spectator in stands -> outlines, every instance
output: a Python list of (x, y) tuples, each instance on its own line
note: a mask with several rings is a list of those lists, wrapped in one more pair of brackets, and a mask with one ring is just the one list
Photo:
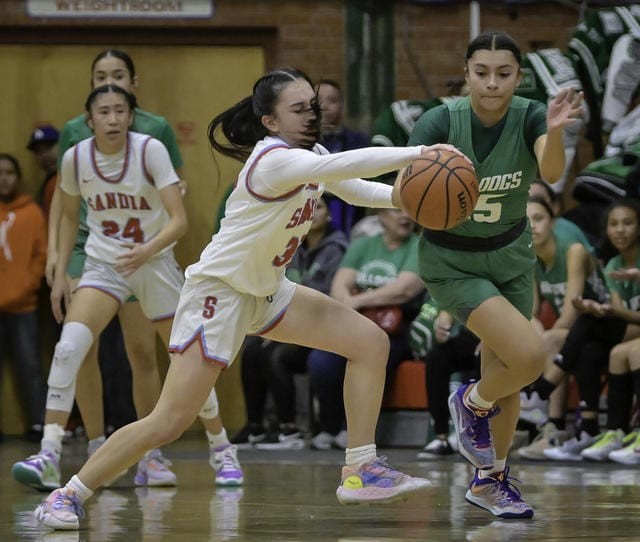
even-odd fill
[[(520, 419), (531, 425), (542, 426), (550, 416), (556, 421), (554, 426), (545, 425), (545, 433), (552, 433), (554, 442), (563, 437), (566, 401), (566, 378), (560, 381), (548, 401), (544, 401), (534, 392), (530, 394), (525, 392), (521, 393), (521, 410)], [(548, 183), (541, 179), (535, 179), (530, 186), (529, 195), (535, 198), (540, 198), (547, 202), (553, 212), (553, 235), (564, 242), (582, 244), (590, 253), (595, 254), (595, 250), (585, 234), (578, 225), (560, 215), (560, 206), (559, 196)], [(555, 324), (546, 320), (555, 320), (561, 307), (554, 307), (542, 297), (536, 313), (540, 322), (540, 328), (553, 326)], [(534, 447), (530, 450), (526, 447), (521, 450), (521, 454), (528, 454), (529, 458), (543, 459), (542, 449), (549, 440), (538, 435)], [(552, 345), (553, 357), (559, 350), (562, 342)], [(556, 435), (555, 431), (559, 428), (561, 433)]]
[[(477, 378), (479, 374), (478, 338), (457, 322), (447, 311), (439, 311), (434, 301), (428, 298), (412, 326), (412, 346), (414, 342), (414, 333), (421, 325), (423, 330), (428, 328), (428, 336), (433, 339), (419, 348), (413, 348), (414, 354), (426, 361), (426, 383), (429, 411), (433, 422), (434, 438), (423, 447), (417, 454), (418, 459), (430, 460), (453, 454), (454, 451), (448, 439), (450, 414), (448, 407), (449, 383), (452, 373), (463, 372), (466, 378)], [(426, 334), (416, 333), (425, 339)]]
[[(361, 148), (369, 146), (369, 134), (353, 130), (344, 125), (344, 99), (341, 87), (336, 81), (328, 79), (321, 79), (316, 86), (317, 99), (321, 110), (321, 137), (319, 142), (331, 153), (339, 152)], [(364, 209), (353, 206), (330, 194), (326, 194), (330, 213), (333, 218), (333, 227), (342, 231), (348, 236), (354, 223), (364, 216)]]
[[(581, 410), (581, 417), (576, 437), (543, 452), (546, 458), (558, 460), (581, 460), (583, 451), (600, 441), (598, 420), (599, 400), (602, 386), (601, 373), (607, 366), (610, 350), (624, 340), (640, 337), (640, 318), (637, 311), (637, 299), (640, 292), (640, 283), (615, 279), (610, 273), (624, 267), (638, 267), (640, 216), (637, 203), (628, 199), (612, 203), (605, 213), (607, 239), (618, 254), (607, 263), (605, 273), (611, 300), (598, 296), (589, 298), (585, 295), (573, 298), (572, 302), (579, 314), (568, 333), (559, 355), (555, 357), (553, 371), (557, 375), (560, 368), (560, 376), (555, 376), (548, 370), (530, 387), (544, 399), (548, 397), (562, 373), (575, 372), (581, 398), (585, 405)], [(618, 394), (617, 390), (610, 390), (609, 394)], [(612, 384), (616, 386), (615, 378)]]
[[(553, 323), (542, 334), (549, 356), (544, 377), (553, 380), (556, 385), (562, 381), (564, 374), (553, 362), (564, 343), (579, 314), (571, 301), (577, 297), (607, 301), (607, 292), (603, 275), (598, 263), (578, 235), (574, 237), (557, 225), (550, 203), (541, 197), (530, 196), (527, 206), (527, 215), (531, 225), (534, 248), (537, 259), (535, 268), (536, 310), (545, 302), (551, 310)], [(518, 453), (522, 457), (530, 459), (545, 459), (544, 450), (549, 449), (563, 440), (565, 425), (565, 399), (563, 390), (556, 390), (549, 410), (549, 419), (536, 439), (528, 446), (521, 448)], [(542, 425), (547, 419), (546, 413), (537, 420), (530, 415), (533, 407), (541, 402), (538, 391), (531, 391), (521, 399), (521, 418)], [(543, 401), (549, 400), (549, 393), (544, 393)]]
[(33, 152), (40, 167), (44, 172), (45, 176), (39, 190), (39, 202), (43, 209), (45, 214), (45, 218), (48, 222), (51, 203), (55, 189), (57, 180), (57, 170), (58, 148), (59, 132), (53, 125), (46, 124), (37, 127), (32, 133), (27, 144), (27, 149)]
[[(303, 434), (296, 422), (296, 401), (294, 381), (294, 374), (307, 372), (307, 357), (309, 349), (299, 345), (283, 343), (251, 335), (245, 341), (242, 356), (242, 382), (248, 417), (248, 423), (231, 441), (239, 446), (255, 445), (259, 449), (298, 449), (304, 446)], [(286, 275), (290, 280), (329, 294), (331, 283), (348, 245), (347, 238), (343, 232), (332, 227), (332, 219), (324, 194), (318, 201), (309, 232), (288, 267)], [(273, 400), (279, 424), (277, 430), (271, 434), (266, 434), (264, 425), (266, 399), (269, 391)]]
[[(331, 296), (345, 304), (375, 319), (374, 310), (380, 308), (378, 324), (385, 328), (386, 317), (390, 316), (393, 324), (387, 328), (391, 345), (387, 366), (387, 383), (397, 364), (411, 356), (408, 341), (408, 323), (415, 317), (422, 298), (424, 287), (418, 274), (417, 253), (418, 238), (414, 231), (414, 224), (406, 213), (398, 209), (385, 209), (378, 212), (385, 232), (376, 236), (359, 238), (350, 244), (331, 285)], [(334, 353), (313, 349), (307, 358), (311, 389), (318, 401), (320, 431), (312, 440), (312, 448), (327, 449), (333, 446), (345, 448), (345, 418), (342, 392), (346, 360)]]
[(558, 194), (554, 191), (548, 183), (541, 179), (535, 179), (532, 183), (529, 190), (529, 196), (534, 197), (541, 198), (547, 202), (553, 212), (553, 229), (554, 235), (583, 244), (592, 254), (596, 251), (579, 225), (561, 215), (561, 207)]
[[(37, 310), (37, 296), (43, 276), (46, 257), (46, 227), (42, 211), (32, 198), (20, 191), (21, 171), (17, 158), (5, 153), (0, 153), (0, 282), (3, 286), (0, 290), (0, 362), (10, 353), (19, 386), (19, 393), (24, 401), (28, 426), (27, 437), (31, 439), (40, 439), (44, 417), (46, 389), (41, 357)], [(0, 377), (3, 368), (0, 363)]]
[[(625, 464), (636, 464), (640, 462), (640, 454), (635, 450), (640, 444), (640, 433), (634, 431), (625, 436), (630, 427), (630, 418), (633, 396), (640, 397), (640, 339), (636, 338), (620, 343), (612, 348), (609, 358), (607, 417), (605, 432), (599, 435), (595, 443), (581, 452), (581, 457), (601, 462), (609, 459)], [(640, 253), (638, 239), (640, 232), (640, 212), (636, 201), (633, 207), (626, 207), (623, 201), (619, 206), (614, 206), (609, 213), (608, 223), (612, 233), (607, 232), (612, 245), (620, 252), (608, 262), (606, 269), (612, 295), (612, 306), (602, 308), (615, 316), (623, 316), (629, 324), (627, 330), (627, 336), (631, 335), (629, 328), (635, 328), (637, 338), (640, 321), (638, 314), (638, 301), (640, 293)], [(616, 307), (619, 298), (626, 299), (625, 305), (634, 312), (617, 312)]]
[[(610, 353), (609, 362), (609, 389), (607, 407), (607, 434), (601, 441), (603, 446), (593, 447), (584, 453), (592, 459), (603, 460), (607, 459), (621, 464), (634, 465), (640, 464), (640, 429), (636, 428), (620, 440), (621, 435), (619, 431), (626, 432), (630, 426), (630, 416), (634, 395), (637, 407), (640, 398), (640, 339), (634, 339), (615, 346)], [(612, 276), (622, 279), (624, 274), (628, 273), (625, 278), (636, 281), (640, 280), (637, 267), (628, 269), (612, 272)]]

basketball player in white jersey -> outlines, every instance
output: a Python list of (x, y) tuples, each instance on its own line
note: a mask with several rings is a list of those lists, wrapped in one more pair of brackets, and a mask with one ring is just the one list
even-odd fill
[[(58, 321), (65, 321), (50, 369), (44, 434), (39, 453), (15, 464), (11, 470), (15, 479), (39, 489), (53, 489), (60, 486), (60, 459), (62, 434), (73, 404), (77, 373), (92, 343), (131, 294), (136, 295), (144, 311), (167, 346), (172, 322), (184, 277), (173, 255), (172, 245), (186, 232), (187, 220), (178, 184), (179, 180), (164, 145), (153, 137), (129, 131), (135, 102), (133, 96), (119, 86), (106, 85), (96, 88), (89, 96), (86, 107), (95, 137), (81, 141), (64, 154), (61, 170), (61, 187), (64, 193), (64, 213), (59, 232), (59, 256), (51, 295), (53, 312)], [(67, 263), (77, 235), (79, 209), (81, 198), (88, 204), (87, 223), (90, 234), (86, 243), (87, 260), (72, 304), (66, 279)], [(139, 463), (135, 479), (137, 485), (176, 485), (176, 476), (166, 468), (168, 463), (156, 448), (147, 451), (144, 461)], [(242, 476), (234, 447), (229, 446), (225, 432), (219, 449), (212, 451), (212, 463), (218, 484), (220, 461), (226, 462), (225, 485), (241, 485)], [(218, 414), (217, 399), (213, 388), (200, 414), (201, 419), (212, 421)], [(63, 298), (68, 309), (65, 319), (61, 304)]]
[[(52, 492), (35, 511), (38, 520), (53, 529), (78, 529), (84, 501), (100, 486), (143, 454), (146, 450), (177, 439), (192, 422), (221, 371), (234, 360), (246, 334), (257, 334), (270, 339), (333, 351), (348, 359), (345, 379), (345, 404), (348, 432), (348, 447), (337, 496), (341, 503), (383, 503), (395, 501), (430, 485), (428, 480), (401, 473), (377, 457), (374, 434), (382, 397), (389, 346), (387, 335), (370, 320), (341, 303), (317, 291), (286, 280), (284, 269), (309, 229), (317, 201), (325, 188), (351, 204), (372, 207), (394, 207), (390, 186), (356, 178), (372, 177), (404, 167), (434, 147), (368, 148), (332, 154), (317, 144), (320, 115), (313, 87), (307, 76), (297, 70), (287, 69), (267, 73), (254, 84), (253, 94), (213, 119), (208, 130), (212, 147), (225, 155), (247, 160), (228, 202), (220, 230), (204, 250), (199, 261), (188, 268), (171, 334), (172, 359), (159, 401), (150, 416), (117, 430), (65, 487)], [(217, 140), (219, 127), (230, 143), (224, 145)], [(435, 147), (454, 150), (449, 144)]]

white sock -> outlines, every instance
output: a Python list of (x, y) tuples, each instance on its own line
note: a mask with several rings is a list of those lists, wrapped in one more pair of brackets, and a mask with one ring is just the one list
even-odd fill
[(358, 467), (375, 459), (377, 452), (375, 443), (366, 445), (354, 448), (347, 448), (345, 454), (345, 461), (348, 466)]
[(54, 423), (44, 424), (43, 433), (43, 437), (41, 443), (41, 449), (52, 453), (59, 460), (61, 456), (62, 446), (62, 440), (64, 436), (64, 429), (61, 425)]
[(487, 410), (493, 407), (494, 403), (486, 400), (481, 397), (478, 392), (478, 386), (476, 383), (471, 390), (467, 395), (466, 399), (471, 405), (481, 409)]
[(87, 451), (89, 456), (93, 455), (102, 444), (106, 441), (106, 437), (103, 435), (100, 436), (95, 438), (88, 441)]
[(83, 503), (92, 496), (94, 492), (85, 486), (80, 480), (77, 475), (74, 475), (65, 486), (65, 490), (68, 489), (72, 490), (76, 495), (79, 501)]
[(486, 478), (493, 474), (504, 471), (506, 467), (506, 458), (504, 459), (494, 461), (494, 465), (491, 469), (483, 470), (479, 470), (478, 475), (480, 479)]
[(230, 445), (226, 431), (223, 427), (221, 432), (217, 434), (213, 434), (206, 430), (206, 435), (208, 440), (210, 449), (219, 449)]

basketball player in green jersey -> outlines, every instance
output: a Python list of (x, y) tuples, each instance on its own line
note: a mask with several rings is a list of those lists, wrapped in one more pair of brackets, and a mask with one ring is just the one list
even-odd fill
[(512, 38), (502, 33), (481, 34), (469, 44), (466, 54), (465, 76), (470, 92), (468, 96), (430, 110), (419, 119), (409, 140), (410, 145), (443, 142), (455, 145), (473, 161), (480, 184), (480, 196), (471, 218), (447, 232), (424, 229), (419, 246), (420, 272), (429, 292), (441, 308), (451, 313), (481, 339), (481, 378), (478, 382), (464, 385), (450, 396), (449, 404), (458, 437), (460, 453), (478, 469), (464, 498), (500, 517), (533, 517), (533, 511), (510, 481), (506, 460), (519, 414), (521, 388), (535, 380), (542, 370), (545, 360), (544, 343), (532, 324), (534, 254), (526, 212), (529, 185), (538, 173), (551, 184), (560, 178), (565, 164), (562, 136), (563, 129), (582, 114), (582, 94), (570, 89), (561, 90), (545, 111), (544, 104), (515, 96), (514, 92), (520, 81), (521, 51)]

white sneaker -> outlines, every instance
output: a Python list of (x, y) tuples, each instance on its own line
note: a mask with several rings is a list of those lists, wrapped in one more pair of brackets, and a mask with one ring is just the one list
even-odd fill
[(583, 459), (581, 455), (582, 450), (583, 450), (595, 443), (596, 439), (584, 431), (582, 431), (578, 437), (575, 437), (566, 441), (561, 445), (543, 451), (544, 456), (548, 459), (559, 461), (580, 461)]
[(623, 439), (625, 436), (623, 431), (619, 429), (617, 430), (609, 430), (595, 438), (596, 442), (586, 449), (582, 450), (581, 455), (583, 458), (595, 461), (607, 461), (610, 453), (623, 447)]
[(520, 419), (536, 425), (543, 425), (548, 419), (548, 400), (542, 400), (537, 392), (532, 392), (530, 397), (524, 392), (520, 392)]
[(640, 464), (640, 430), (636, 430), (625, 437), (623, 441), (623, 447), (617, 450), (611, 451), (608, 457), (609, 460), (626, 465), (636, 465)]
[(243, 484), (243, 472), (237, 456), (237, 446), (231, 444), (215, 450), (211, 450), (209, 463), (215, 472), (215, 484), (218, 486), (239, 486)]
[(311, 439), (310, 444), (310, 448), (318, 450), (328, 450), (332, 448), (346, 449), (347, 445), (347, 430), (342, 430), (337, 435), (333, 435), (325, 431), (320, 432)]
[(544, 456), (544, 451), (560, 445), (568, 438), (566, 431), (558, 430), (556, 426), (551, 422), (547, 422), (542, 428), (540, 432), (529, 445), (518, 449), (517, 453), (521, 458), (533, 460), (547, 460), (548, 458)]
[(297, 430), (291, 433), (287, 433), (281, 432), (262, 442), (255, 443), (255, 448), (259, 450), (299, 450), (305, 448), (305, 442), (302, 433)]
[(345, 430), (341, 430), (334, 438), (334, 440), (332, 445), (335, 449), (336, 448), (343, 450), (346, 450), (347, 446), (347, 431)]

